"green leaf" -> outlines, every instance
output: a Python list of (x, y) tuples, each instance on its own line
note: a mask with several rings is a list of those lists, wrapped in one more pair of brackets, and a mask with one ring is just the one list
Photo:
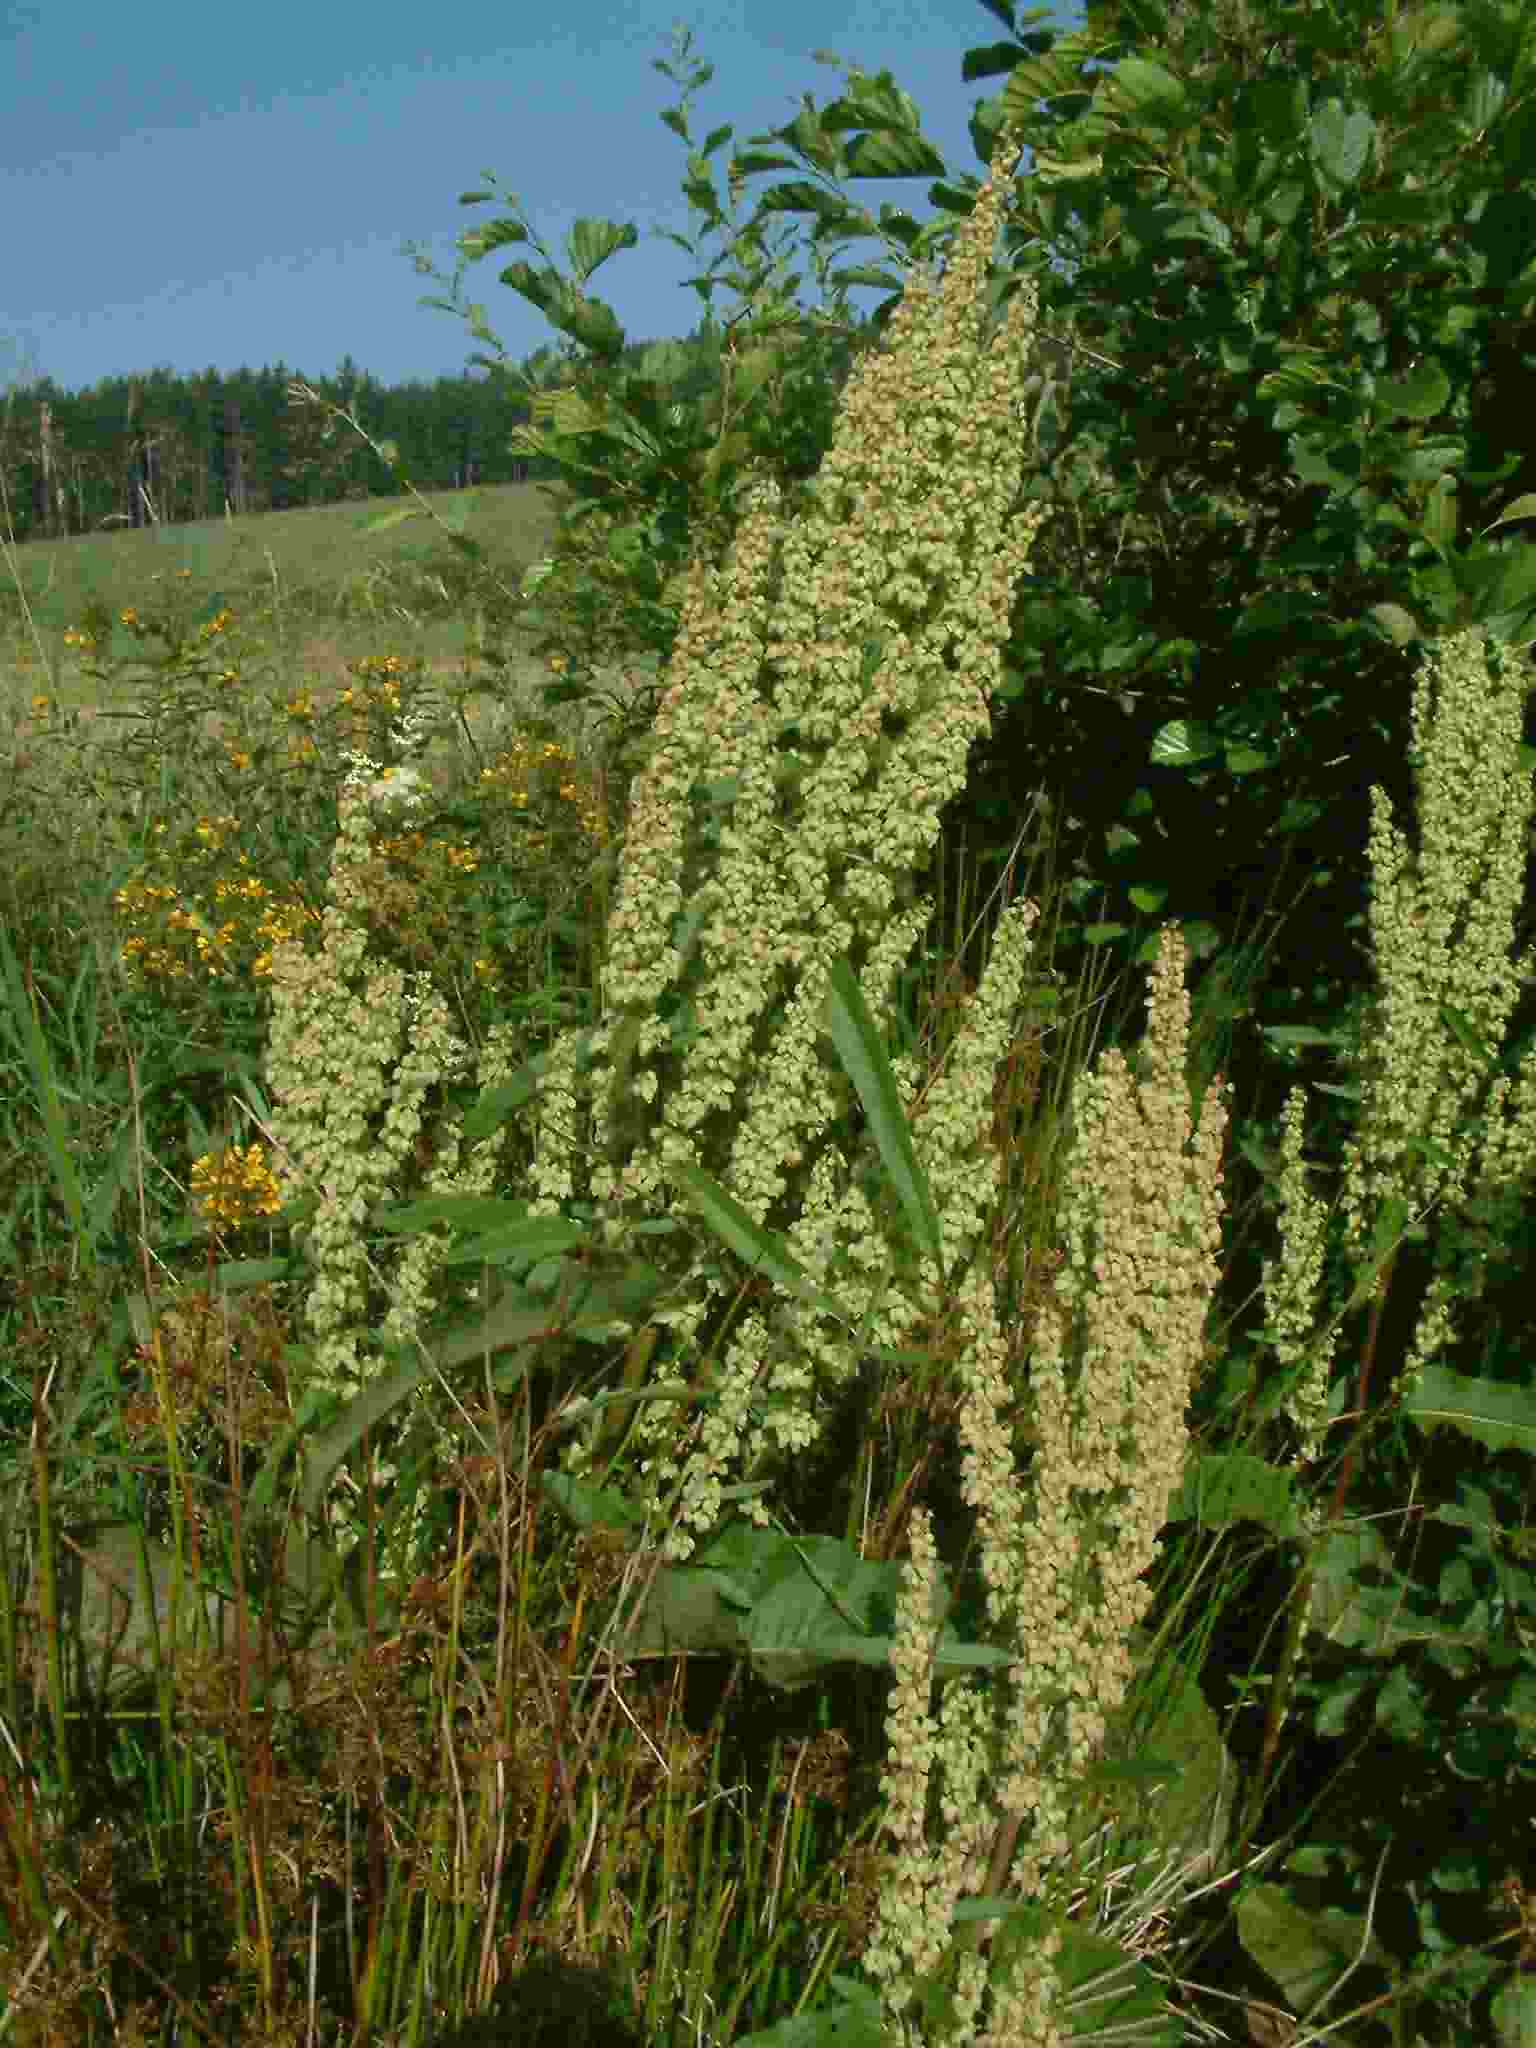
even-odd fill
[(1352, 1970), (1367, 1962), (1386, 1968), (1391, 1960), (1366, 1919), (1334, 1908), (1310, 1912), (1297, 1904), (1284, 1886), (1264, 1882), (1245, 1889), (1236, 1904), (1237, 1928), (1244, 1949), (1281, 1988), (1288, 2006), (1303, 2012)]
[(1369, 158), (1377, 126), (1364, 110), (1348, 111), (1338, 101), (1329, 99), (1319, 108), (1311, 123), (1313, 159), (1320, 172), (1336, 187), (1343, 188), (1355, 184)]
[(1150, 759), (1156, 765), (1183, 766), (1195, 761), (1209, 758), (1222, 751), (1222, 743), (1209, 727), (1183, 720), (1176, 720), (1162, 726), (1154, 736), (1150, 750)]
[(1406, 377), (1382, 379), (1378, 382), (1374, 401), (1375, 411), (1386, 416), (1423, 420), (1434, 417), (1444, 411), (1451, 396), (1451, 385), (1440, 365), (1431, 358), (1417, 365)]
[(1190, 112), (1190, 102), (1184, 86), (1178, 78), (1158, 64), (1139, 57), (1128, 57), (1117, 66), (1101, 90), (1107, 105), (1134, 115), (1137, 119), (1175, 126), (1181, 125)]
[(1424, 1597), (1393, 1565), (1391, 1554), (1379, 1531), (1368, 1522), (1337, 1522), (1314, 1541), (1309, 1557), (1310, 1577), (1308, 1625), (1338, 1648), (1359, 1650), (1372, 1657), (1389, 1658), (1404, 1644), (1420, 1641), (1436, 1633), (1432, 1606), (1427, 1611)]
[(1494, 1997), (1491, 2015), (1500, 2048), (1536, 2048), (1536, 1980), (1516, 1969)]
[[(462, 1229), (484, 1229), (491, 1226), (527, 1221), (528, 1202), (475, 1195), (445, 1194), (426, 1196), (408, 1204), (380, 1208), (370, 1219), (379, 1229), (404, 1234), (418, 1234), (438, 1222), (446, 1222)], [(575, 1227), (557, 1219), (533, 1219), (539, 1224), (554, 1220), (560, 1229), (571, 1232)]]
[(1246, 1453), (1204, 1453), (1192, 1450), (1186, 1457), (1180, 1488), (1170, 1498), (1164, 1517), (1165, 1521), (1194, 1520), (1203, 1528), (1227, 1528), (1245, 1521), (1257, 1522), (1283, 1538), (1295, 1536), (1300, 1525), (1293, 1472)]
[[(311, 1442), (306, 1453), (300, 1499), (307, 1516), (316, 1518), (335, 1473), (360, 1442), (364, 1431), (375, 1428), (404, 1403), (431, 1371), (430, 1363), (417, 1361), (397, 1365), (375, 1375), (322, 1434)], [(550, 1335), (550, 1311), (508, 1306), (504, 1299), (487, 1315), (433, 1346), (439, 1368), (446, 1369), (474, 1357), (490, 1356), (507, 1349), (535, 1345)]]
[(904, 1211), (914, 1239), (935, 1262), (942, 1258), (940, 1227), (930, 1187), (915, 1156), (910, 1129), (901, 1106), (896, 1084), (875, 1026), (847, 958), (837, 961), (830, 972), (824, 1013), (826, 1024), (841, 1062), (862, 1103), (882, 1161)]
[(754, 1271), (760, 1270), (781, 1287), (847, 1327), (848, 1320), (845, 1308), (815, 1288), (782, 1241), (761, 1228), (733, 1198), (698, 1167), (683, 1163), (668, 1170), (692, 1198), (693, 1204), (717, 1237)]
[(1441, 1427), (1451, 1428), (1491, 1451), (1519, 1450), (1528, 1455), (1536, 1454), (1536, 1390), (1525, 1384), (1513, 1384), (1457, 1374), (1440, 1365), (1426, 1365), (1413, 1388), (1402, 1397), (1402, 1410), (1426, 1435)]
[(510, 1115), (536, 1096), (540, 1078), (547, 1067), (548, 1054), (540, 1054), (522, 1066), (504, 1083), (485, 1089), (462, 1121), (465, 1139), (477, 1141), (491, 1135), (505, 1123)]
[(886, 2033), (883, 2007), (878, 1993), (867, 1985), (846, 1976), (835, 1975), (829, 1980), (835, 2001), (814, 2011), (789, 2017), (761, 2031), (737, 2037), (737, 2048), (884, 2048)]
[(1494, 1053), (1475, 1031), (1463, 1012), (1448, 1004), (1441, 1004), (1438, 1009), (1441, 1020), (1462, 1047), (1490, 1072), (1497, 1072), (1498, 1062)]
[(366, 536), (392, 529), (414, 518), (425, 516), (424, 507), (414, 502), (390, 509), (367, 522), (358, 531)]
[(1490, 525), (1485, 531), (1490, 531), (1494, 528), (1514, 520), (1536, 518), (1536, 493), (1524, 493), (1513, 501)]
[[(832, 1668), (850, 1665), (888, 1667), (894, 1642), (890, 1629), (904, 1578), (901, 1561), (867, 1561), (844, 1539), (812, 1536), (798, 1539), (733, 1517), (687, 1564), (662, 1566), (615, 1647), (625, 1659), (686, 1654), (746, 1655), (758, 1677), (781, 1691), (798, 1691)], [(934, 1587), (933, 1618), (939, 1628), (934, 1667), (941, 1672), (1002, 1668), (1011, 1660), (1006, 1649), (963, 1641), (946, 1619), (952, 1596), (942, 1570)], [(578, 1511), (592, 1519), (597, 1504), (590, 1488)], [(622, 1525), (636, 1528), (636, 1509), (623, 1505)], [(748, 1495), (765, 1491), (767, 1482), (738, 1490)]]

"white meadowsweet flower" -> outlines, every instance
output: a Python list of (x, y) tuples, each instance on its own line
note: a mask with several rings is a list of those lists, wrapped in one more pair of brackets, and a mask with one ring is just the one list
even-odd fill
[(360, 790), (374, 807), (384, 809), (395, 806), (417, 809), (424, 801), (424, 778), (418, 769), (408, 766), (386, 767), (370, 780), (367, 773), (378, 765), (360, 758), (346, 781), (348, 787)]

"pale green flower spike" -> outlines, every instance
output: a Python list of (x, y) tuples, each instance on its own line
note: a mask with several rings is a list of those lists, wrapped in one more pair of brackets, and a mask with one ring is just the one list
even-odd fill
[[(353, 1394), (386, 1367), (387, 1361), (360, 1349), (358, 1329), (367, 1327), (369, 1258), (361, 1228), (370, 1208), (396, 1192), (404, 1165), (429, 1114), (429, 1096), (436, 1083), (466, 1070), (468, 1051), (451, 1027), (447, 1005), (426, 979), (367, 963), (367, 934), (358, 915), (362, 868), (370, 850), (371, 791), (357, 779), (343, 786), (320, 950), (313, 956), (298, 939), (274, 947), (272, 978), (274, 997), (266, 1073), (274, 1096), (274, 1137), (281, 1147), (283, 1200), (305, 1191), (319, 1192), (308, 1248), (316, 1270), (304, 1317), (316, 1341), (313, 1383)], [(389, 1300), (383, 1331), (392, 1342), (410, 1345), (430, 1304), (430, 1285), (449, 1242), (438, 1230), (405, 1239), (391, 1271), (380, 1276)], [(441, 1130), (425, 1192), (483, 1194), (494, 1191), (504, 1132), (464, 1150), (461, 1132), (450, 1124)], [(475, 1069), (482, 1088), (506, 1079), (513, 1068), (509, 1032), (490, 1032)], [(415, 1522), (399, 1531), (381, 1563), (386, 1572), (404, 1572), (419, 1528)], [(410, 1413), (419, 1414), (433, 1387), (425, 1383), (413, 1396)], [(340, 1541), (346, 1542), (340, 1502), (331, 1501)], [(392, 1477), (393, 1466), (379, 1466), (379, 1481)]]
[[(987, 731), (1011, 601), (1041, 514), (1012, 517), (1030, 449), (1012, 389), (1033, 316), (1033, 289), (1021, 288), (992, 338), (980, 333), (980, 282), (1002, 204), (997, 183), (985, 186), (940, 287), (917, 278), (892, 319), (889, 351), (871, 355), (854, 376), (808, 512), (785, 522), (773, 487), (759, 480), (725, 568), (695, 564), (649, 764), (635, 784), (607, 950), (605, 1002), (591, 1073), (579, 1076), (573, 1043), (558, 1046), (543, 1085), (535, 1186), (545, 1211), (580, 1193), (620, 1211), (670, 1205), (678, 1166), (700, 1165), (759, 1223), (779, 1232), (818, 1286), (839, 1273), (840, 1304), (873, 1344), (896, 1344), (936, 1307), (943, 1276), (930, 1264), (905, 1292), (891, 1286), (889, 1248), (838, 1140), (849, 1089), (821, 1023), (830, 968), (863, 943), (860, 989), (877, 1024), (889, 1029), (893, 988), (932, 912), (914, 884), (936, 845), (942, 808), (963, 785), (971, 743)], [(685, 1455), (674, 1412), (654, 1403), (636, 1427), (651, 1484), (682, 1482), (682, 1508), (667, 1551), (682, 1559), (718, 1516), (723, 1488), (762, 1460), (805, 1450), (815, 1437), (818, 1400), (854, 1367), (844, 1333), (795, 1300), (781, 1299), (737, 1324), (723, 1362), (717, 1405)], [(945, 1073), (929, 1090), (913, 1138), (939, 1208), (946, 1274), (965, 1264), (983, 1239), (999, 1168), (986, 1143), (993, 1076), (1013, 1030), (1035, 907), (1019, 904), (1008, 916)], [(671, 1320), (685, 1344), (728, 1284), (706, 1276)], [(667, 997), (691, 1003), (694, 1032), (673, 1074)], [(692, 792), (730, 783), (734, 797), (711, 814)], [(898, 1075), (910, 1114), (922, 1078), (911, 1064)]]

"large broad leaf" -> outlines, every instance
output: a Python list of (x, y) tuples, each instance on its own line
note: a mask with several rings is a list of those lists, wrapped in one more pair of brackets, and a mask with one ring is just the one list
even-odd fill
[[(824, 1014), (835, 1050), (862, 1103), (876, 1146), (917, 1244), (935, 1260), (943, 1250), (933, 1196), (918, 1162), (889, 1062), (850, 965), (841, 959), (830, 972)], [(733, 1253), (786, 1291), (840, 1321), (848, 1321), (843, 1306), (813, 1284), (780, 1238), (760, 1227), (731, 1194), (695, 1165), (684, 1165), (671, 1170), (710, 1228)]]
[[(1372, 1971), (1391, 1971), (1392, 1958), (1372, 1932), (1369, 1918), (1335, 1909), (1305, 1910), (1281, 1884), (1259, 1884), (1242, 1893), (1236, 1908), (1238, 1932), (1244, 1948), (1281, 1989), (1291, 2010), (1302, 2014), (1343, 1979), (1365, 1966), (1367, 1982)], [(1358, 2037), (1330, 2030), (1329, 2039), (1349, 2045)]]
[(1415, 1387), (1403, 1397), (1402, 1410), (1427, 1434), (1438, 1428), (1452, 1428), (1492, 1451), (1519, 1450), (1529, 1455), (1536, 1451), (1536, 1388), (1460, 1375), (1440, 1366), (1430, 1365), (1424, 1368)]
[[(828, 1537), (795, 1538), (734, 1520), (689, 1562), (659, 1568), (643, 1601), (613, 1642), (616, 1656), (632, 1659), (686, 1655), (744, 1655), (764, 1682), (786, 1692), (801, 1689), (835, 1666), (889, 1664), (903, 1567), (900, 1563), (863, 1560), (847, 1542)], [(936, 1672), (1002, 1667), (1011, 1661), (1008, 1650), (962, 1641), (952, 1624), (942, 1624), (935, 1656)], [(563, 1475), (545, 1475), (546, 1490), (570, 1512), (594, 1518), (591, 1490)], [(934, 1619), (946, 1616), (952, 1598), (941, 1571), (935, 1592)]]
[(1293, 1472), (1246, 1453), (1207, 1453), (1191, 1450), (1187, 1455), (1180, 1487), (1169, 1500), (1165, 1521), (1195, 1520), (1203, 1528), (1227, 1528), (1245, 1520), (1259, 1523), (1281, 1537), (1297, 1536), (1301, 1527)]
[(1374, 1524), (1345, 1521), (1321, 1534), (1310, 1556), (1311, 1584), (1308, 1626), (1341, 1648), (1362, 1650), (1373, 1656), (1390, 1656), (1399, 1646), (1437, 1635), (1436, 1610), (1420, 1590), (1396, 1571), (1387, 1545)]
[[(904, 1569), (900, 1561), (866, 1561), (847, 1541), (825, 1536), (795, 1537), (736, 1518), (687, 1563), (658, 1566), (636, 1610), (625, 1618), (612, 1643), (614, 1655), (631, 1660), (683, 1655), (742, 1656), (768, 1685), (787, 1692), (801, 1689), (838, 1665), (889, 1666)], [(1084, 1772), (1078, 1790), (1074, 1840), (1112, 1823), (1118, 1856), (1139, 1859), (1214, 1857), (1229, 1835), (1234, 1774), (1213, 1713), (1193, 1677), (1175, 1659), (1150, 1664), (1150, 1640), (1138, 1629), (1133, 1646), (1145, 1672), (1109, 1719), (1102, 1757)], [(599, 1523), (627, 1533), (642, 1554), (647, 1550), (647, 1512), (612, 1489), (602, 1490), (564, 1474), (546, 1474), (543, 1487), (565, 1513), (585, 1528)], [(953, 1594), (942, 1567), (937, 1576), (931, 1617), (939, 1624), (934, 1674), (1001, 1671), (1014, 1660), (1008, 1649), (965, 1641), (949, 1618)]]
[(1536, 2048), (1536, 1979), (1521, 1975), (1517, 1970), (1492, 2001), (1491, 2015), (1501, 2048)]

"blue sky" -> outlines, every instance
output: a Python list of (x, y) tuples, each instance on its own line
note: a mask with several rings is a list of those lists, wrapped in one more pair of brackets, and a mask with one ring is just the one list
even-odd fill
[[(695, 145), (726, 122), (735, 133), (711, 162), (723, 204), (728, 156), (752, 134), (786, 123), (809, 91), (820, 108), (842, 88), (843, 72), (812, 60), (816, 48), (893, 76), (919, 105), (923, 129), (955, 172), (980, 174), (966, 117), (1001, 81), (961, 82), (962, 53), (1004, 33), (979, 0), (760, 0), (653, 0), (449, 0), (437, 7), (392, 0), (268, 0), (255, 12), (181, 0), (112, 7), (103, 0), (8, 0), (0, 10), (0, 218), (7, 220), (7, 302), (0, 314), (0, 393), (41, 374), (68, 390), (163, 365), (183, 374), (285, 363), (291, 371), (328, 377), (346, 354), (385, 383), (461, 373), (477, 345), (462, 318), (417, 304), (440, 287), (416, 273), (404, 244), (420, 243), (445, 278), (455, 269), (454, 236), (495, 212), (456, 203), (490, 169), (564, 271), (566, 230), (582, 215), (634, 222), (640, 243), (611, 257), (591, 282), (633, 339), (690, 332), (703, 306), (679, 281), (699, 267), (658, 232), (702, 233), (681, 192), (685, 146), (658, 118), (680, 89), (654, 68), (679, 20), (693, 30), (693, 56), (716, 67), (689, 113)], [(462, 297), (478, 301), (514, 361), (559, 338), (540, 313), (497, 279), (509, 260), (544, 260), (529, 245), (495, 252), (465, 270)], [(928, 179), (853, 186), (873, 211), (887, 198), (926, 221)], [(846, 244), (836, 261), (869, 261), (882, 252), (875, 241)], [(748, 181), (737, 218), (747, 219), (768, 176)], [(1082, 18), (1075, 0), (1056, 0), (1062, 25)], [(850, 302), (867, 312), (882, 294), (858, 288)], [(807, 263), (801, 302), (819, 303)], [(722, 288), (713, 303), (723, 318), (736, 303)], [(702, 241), (705, 265), (722, 244)]]

